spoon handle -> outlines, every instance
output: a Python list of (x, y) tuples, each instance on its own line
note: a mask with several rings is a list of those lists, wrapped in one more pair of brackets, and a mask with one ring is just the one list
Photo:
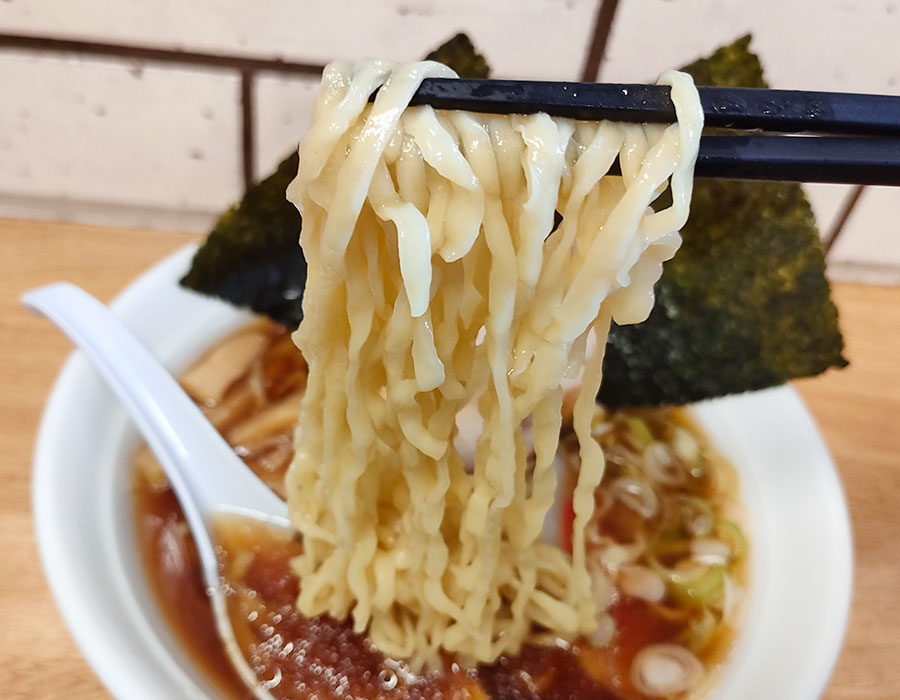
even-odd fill
[(45, 316), (59, 327), (89, 359), (125, 407), (164, 468), (194, 533), (207, 530), (208, 517), (219, 512), (232, 512), (262, 519), (274, 525), (288, 525), (286, 504), (266, 487), (238, 457), (169, 373), (126, 326), (101, 303), (82, 289), (69, 283), (55, 283), (26, 293), (21, 300), (26, 307)]
[(233, 632), (221, 583), (213, 540), (211, 517), (216, 513), (228, 512), (255, 518), (276, 526), (290, 527), (286, 504), (265, 486), (238, 457), (169, 373), (126, 326), (102, 304), (83, 290), (69, 283), (56, 283), (27, 292), (21, 299), (26, 308), (43, 315), (57, 325), (87, 357), (122, 403), (162, 465), (181, 505), (196, 545), (218, 634), (235, 669), (257, 700), (274, 700), (265, 685), (260, 683), (244, 656)]

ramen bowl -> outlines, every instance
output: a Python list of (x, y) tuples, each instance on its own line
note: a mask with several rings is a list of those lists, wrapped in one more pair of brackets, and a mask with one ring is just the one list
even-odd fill
[[(746, 700), (769, 697), (785, 700), (813, 700), (824, 690), (841, 645), (850, 602), (852, 567), (851, 539), (846, 504), (832, 460), (809, 414), (792, 388), (785, 387), (697, 404), (689, 410), (717, 449), (735, 466), (748, 516), (751, 546), (749, 594), (736, 642), (708, 698)], [(95, 671), (118, 700), (173, 698), (212, 700), (219, 695), (180, 647), (154, 599), (137, 545), (131, 487), (131, 457), (140, 439), (122, 409), (84, 358), (76, 352), (67, 362), (50, 396), (38, 435), (35, 458), (34, 507), (40, 553), (53, 594), (71, 632)], [(182, 290), (176, 282), (188, 267), (194, 249), (190, 246), (165, 259), (128, 287), (111, 306), (174, 375), (181, 372), (218, 340), (253, 317), (228, 305)]]

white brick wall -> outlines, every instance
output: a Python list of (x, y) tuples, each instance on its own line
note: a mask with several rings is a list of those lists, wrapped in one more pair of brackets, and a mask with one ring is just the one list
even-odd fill
[(5, 0), (0, 3), (0, 25), (4, 30), (118, 43), (135, 43), (224, 53), (281, 57), (300, 61), (325, 62), (338, 58), (351, 59), (370, 55), (393, 59), (419, 58), (459, 30), (466, 30), (477, 44), (485, 50), (499, 75), (572, 79), (579, 72), (591, 26), (596, 0), (254, 0), (81, 0), (77, 2), (53, 0)]
[[(775, 88), (900, 94), (900, 0), (621, 0), (598, 79), (610, 82), (638, 82), (652, 79), (667, 68), (680, 65), (750, 32), (753, 36), (752, 48), (760, 55), (768, 82)], [(834, 265), (833, 273), (845, 278), (874, 279), (866, 274), (867, 266), (900, 265), (900, 225), (895, 221), (900, 210), (900, 188), (883, 188), (877, 194), (866, 192), (857, 204), (859, 210), (848, 220), (830, 259), (846, 263), (851, 255), (854, 265)], [(828, 233), (851, 188), (844, 185), (806, 185), (821, 232)], [(869, 225), (880, 220), (880, 228)]]
[(257, 151), (254, 166), (254, 174), (257, 179), (264, 177), (297, 145), (299, 139), (308, 127), (312, 113), (312, 108), (318, 86), (318, 80), (311, 77), (297, 77), (280, 75), (262, 74), (256, 82), (256, 118), (255, 122)]
[[(239, 79), (234, 71), (187, 68), (104, 59), (83, 60), (0, 49), (0, 215), (28, 215), (203, 231), (217, 212), (237, 197), (242, 187), (240, 139)], [(306, 0), (91, 0), (0, 0), (0, 32), (317, 63), (369, 55), (398, 59), (417, 58), (459, 30), (467, 31), (500, 76), (569, 79), (580, 76), (599, 0), (338, 0), (314, 2)], [(621, 0), (598, 80), (641, 82), (751, 31), (771, 83), (777, 87), (900, 93), (900, 0)], [(254, 85), (254, 177), (263, 177), (296, 143), (308, 122), (315, 86), (314, 78), (258, 73)], [(832, 253), (835, 274), (857, 276), (868, 267), (900, 269), (900, 229), (892, 222), (900, 208), (900, 188), (865, 191)], [(817, 185), (807, 188), (821, 229), (829, 232), (850, 190), (845, 186)]]
[[(114, 59), (78, 61), (40, 53), (28, 57), (0, 50), (0, 215), (25, 215), (204, 230), (218, 210), (237, 197), (242, 183), (239, 141), (238, 77), (231, 71), (188, 70), (154, 64), (141, 69)], [(242, 0), (88, 0), (60, 3), (55, 0), (3, 0), (0, 4), (0, 32), (316, 63), (371, 54), (399, 60), (420, 57), (460, 30), (466, 30), (485, 53), (498, 75), (569, 79), (578, 77), (590, 35), (596, 0), (455, 0), (337, 1), (265, 0), (250, 4)], [(255, 82), (255, 177), (264, 176), (297, 142), (308, 121), (314, 80), (262, 73)]]
[(48, 217), (82, 202), (89, 206), (107, 203), (115, 208), (162, 209), (209, 215), (233, 201), (241, 192), (239, 156), (238, 79), (232, 75), (209, 71), (144, 67), (133, 64), (0, 52), (0, 85), (4, 94), (0, 106), (0, 191), (9, 208), (44, 205)]
[(829, 259), (834, 274), (842, 278), (879, 283), (900, 284), (900, 225), (897, 218), (900, 213), (900, 188), (869, 187), (864, 190), (859, 202), (852, 212), (842, 233), (831, 252)]

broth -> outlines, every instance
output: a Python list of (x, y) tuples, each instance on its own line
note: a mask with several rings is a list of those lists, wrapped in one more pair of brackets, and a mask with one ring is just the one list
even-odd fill
[[(608, 454), (607, 472), (598, 493), (596, 514), (588, 529), (591, 563), (617, 583), (609, 613), (616, 629), (608, 644), (594, 645), (589, 640), (528, 647), (489, 666), (466, 668), (447, 658), (444, 672), (415, 678), (404, 672), (402, 664), (385, 658), (346, 622), (324, 617), (305, 619), (294, 609), (299, 583), (289, 564), (302, 545), (255, 523), (232, 518), (217, 525), (218, 554), (236, 636), (249, 661), (276, 698), (495, 698), (505, 700), (581, 698), (644, 700), (651, 697), (635, 678), (635, 658), (653, 645), (677, 645), (704, 664), (704, 680), (693, 691), (707, 686), (732, 643), (737, 615), (732, 599), (745, 581), (746, 544), (736, 522), (739, 510), (733, 471), (708, 446), (697, 428), (677, 409), (605, 412), (598, 408), (594, 432)], [(292, 433), (306, 376), (305, 364), (284, 328), (260, 322), (225, 339), (184, 375), (181, 381), (241, 457), (272, 488), (283, 495), (282, 479), (292, 454)], [(142, 447), (135, 458), (135, 498), (138, 541), (154, 594), (180, 645), (224, 697), (234, 700), (253, 698), (232, 669), (217, 637), (194, 544), (177, 501), (151, 454)], [(575, 437), (566, 433), (560, 443), (564, 482), (578, 467)], [(570, 528), (570, 510), (565, 501), (559, 513), (563, 532)]]

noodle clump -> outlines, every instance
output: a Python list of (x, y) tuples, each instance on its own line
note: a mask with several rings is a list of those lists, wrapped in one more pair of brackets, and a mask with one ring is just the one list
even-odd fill
[[(332, 64), (325, 70), (311, 128), (301, 145), (299, 174), (287, 192), (304, 217), (300, 241), (308, 263), (302, 322), (294, 337), (310, 368), (287, 485), (290, 514), (303, 539), (303, 553), (292, 562), (302, 584), (296, 606), (305, 615), (351, 616), (357, 632), (366, 631), (379, 650), (419, 667), (438, 665), (442, 651), (469, 662), (490, 662), (530, 640), (569, 639), (595, 631), (609, 601), (609, 584), (586, 569), (584, 534), (604, 467), (603, 453), (590, 432), (609, 322), (634, 323), (648, 316), (663, 262), (676, 252), (687, 216), (702, 119), (697, 93), (688, 75), (669, 71), (660, 82), (671, 85), (678, 123), (666, 126), (574, 121), (545, 115), (494, 116), (407, 106), (423, 78), (457, 76), (434, 61), (399, 65), (368, 61)], [(554, 462), (561, 424), (562, 380), (580, 376), (581, 388), (574, 409), (574, 427), (580, 442), (581, 466), (574, 492), (572, 555), (540, 537), (557, 488)], [(483, 422), (471, 470), (454, 445), (458, 414), (474, 400)], [(673, 204), (655, 213), (649, 205), (669, 186)], [(606, 174), (618, 158), (622, 176)]]

